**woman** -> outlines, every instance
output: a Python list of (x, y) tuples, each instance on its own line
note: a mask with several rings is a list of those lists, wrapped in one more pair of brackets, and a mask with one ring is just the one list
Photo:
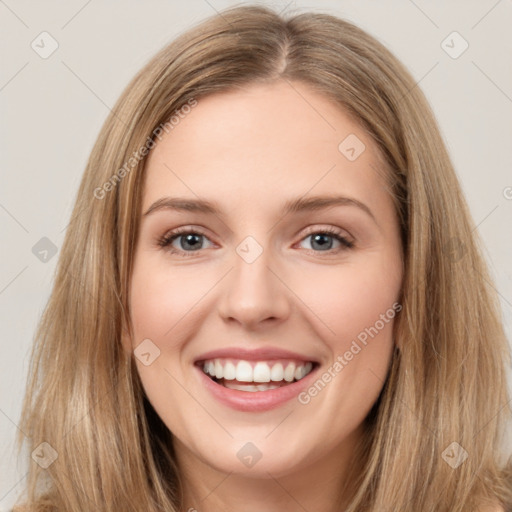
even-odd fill
[[(32, 458), (24, 510), (179, 511), (245, 510), (386, 511), (498, 511), (512, 506), (512, 468), (499, 454), (509, 413), (505, 364), (509, 355), (496, 301), (457, 179), (430, 108), (409, 73), (379, 42), (348, 22), (327, 15), (307, 13), (286, 20), (264, 7), (240, 7), (224, 12), (189, 31), (157, 54), (127, 87), (101, 131), (84, 174), (59, 263), (54, 289), (38, 331), (22, 423)], [(35, 490), (40, 479), (48, 487)]]

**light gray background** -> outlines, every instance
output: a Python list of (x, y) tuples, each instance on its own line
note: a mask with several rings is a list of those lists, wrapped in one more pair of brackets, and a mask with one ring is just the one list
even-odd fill
[[(0, 360), (0, 511), (8, 510), (25, 483), (26, 463), (16, 460), (13, 441), (17, 429), (28, 364), (28, 354), (35, 328), (50, 291), (58, 254), (44, 264), (32, 252), (33, 245), (46, 236), (60, 249), (85, 162), (105, 118), (131, 77), (156, 51), (193, 24), (236, 2), (220, 0), (158, 1), (106, 1), (96, 0), (46, 1), (0, 0), (1, 64), (0, 68), (1, 142), (0, 221), (1, 225), (0, 310), (2, 325), (2, 356)], [(405, 0), (383, 1), (275, 1), (259, 2), (283, 10), (315, 10), (341, 16), (361, 26), (385, 44), (410, 69), (432, 105), (471, 208), (475, 226), (482, 237), (500, 298), (509, 341), (512, 333), (512, 41), (512, 0), (448, 1)], [(30, 47), (43, 30), (49, 32), (60, 47), (45, 60)], [(440, 45), (455, 30), (468, 42), (469, 48), (455, 60)], [(457, 40), (453, 43), (446, 43), (461, 49)]]

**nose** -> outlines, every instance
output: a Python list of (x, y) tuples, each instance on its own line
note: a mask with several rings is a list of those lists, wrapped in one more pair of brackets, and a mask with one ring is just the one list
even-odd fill
[(291, 293), (283, 278), (274, 267), (269, 249), (264, 251), (253, 261), (235, 253), (233, 260), (233, 267), (224, 280), (221, 297), (218, 302), (219, 315), (227, 322), (237, 322), (246, 329), (253, 330), (262, 324), (266, 325), (270, 322), (274, 326), (280, 324), (289, 316), (291, 307), (290, 302)]

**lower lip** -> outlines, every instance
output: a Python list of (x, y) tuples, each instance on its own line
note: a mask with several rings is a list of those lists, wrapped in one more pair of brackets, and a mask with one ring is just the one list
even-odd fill
[(271, 410), (276, 408), (295, 397), (308, 386), (316, 374), (318, 367), (316, 365), (307, 376), (296, 382), (274, 389), (264, 391), (250, 392), (231, 389), (217, 383), (204, 373), (204, 372), (199, 366), (195, 365), (205, 387), (211, 392), (214, 397), (222, 403), (236, 410), (247, 412), (255, 412)]

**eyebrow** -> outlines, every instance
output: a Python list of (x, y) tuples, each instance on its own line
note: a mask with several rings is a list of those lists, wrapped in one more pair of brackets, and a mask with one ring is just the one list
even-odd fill
[[(339, 196), (314, 196), (306, 198), (301, 197), (296, 199), (288, 200), (284, 205), (282, 210), (285, 216), (286, 214), (312, 211), (316, 211), (336, 206), (354, 206), (360, 209), (366, 213), (377, 223), (375, 216), (367, 205), (354, 198)], [(170, 197), (162, 197), (153, 203), (142, 216), (147, 216), (157, 211), (164, 210), (173, 210), (195, 212), (215, 215), (220, 217), (221, 211), (217, 205), (213, 202), (201, 199), (174, 198)]]

